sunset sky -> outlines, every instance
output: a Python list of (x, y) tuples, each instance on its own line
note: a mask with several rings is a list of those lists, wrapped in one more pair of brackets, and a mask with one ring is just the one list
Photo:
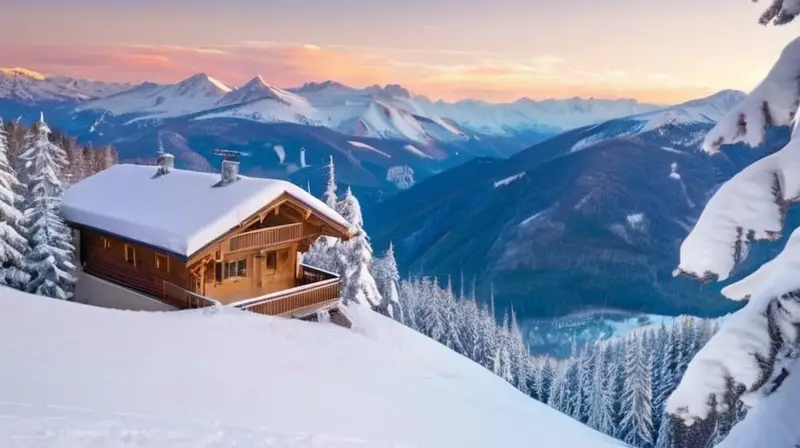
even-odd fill
[(356, 87), (397, 82), (417, 94), (452, 100), (468, 97), (493, 101), (509, 101), (524, 96), (537, 99), (573, 97), (631, 98), (664, 103), (682, 101), (726, 88), (750, 89), (768, 69), (786, 43), (798, 34), (800, 24), (780, 28), (759, 26), (756, 21), (765, 4), (741, 0), (224, 0), (0, 0), (0, 67), (22, 67), (48, 74), (59, 74), (117, 81), (175, 82), (200, 71), (236, 86), (258, 74), (282, 88), (331, 79)]

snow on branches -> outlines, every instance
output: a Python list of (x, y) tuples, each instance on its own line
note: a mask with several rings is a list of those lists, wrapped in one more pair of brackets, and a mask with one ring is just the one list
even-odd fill
[[(738, 401), (756, 398), (765, 393), (786, 348), (798, 347), (800, 322), (800, 230), (794, 230), (781, 254), (744, 279), (723, 289), (723, 294), (733, 300), (749, 299), (747, 305), (730, 317), (692, 360), (676, 391), (667, 399), (667, 410), (690, 426), (721, 412), (726, 412)], [(781, 237), (788, 208), (800, 199), (800, 141), (796, 128), (789, 143), (779, 151), (752, 164), (724, 184), (713, 196), (680, 249), (680, 262), (676, 271), (707, 281), (728, 279), (739, 263), (747, 257), (750, 243), (755, 240), (776, 240)], [(717, 152), (721, 145), (740, 142), (756, 147), (763, 142), (768, 127), (792, 124), (800, 103), (800, 37), (788, 44), (765, 78), (742, 103), (728, 113), (708, 134), (703, 147), (709, 153)], [(762, 23), (784, 24), (800, 14), (800, 0), (775, 0), (761, 18)]]
[(788, 206), (800, 199), (800, 139), (794, 139), (781, 150), (750, 165), (723, 185), (709, 201), (695, 226), (681, 246), (679, 272), (706, 280), (716, 276), (720, 281), (728, 278), (736, 265), (744, 259), (748, 253), (750, 240), (775, 240), (781, 236), (785, 214)]
[[(792, 123), (800, 103), (800, 38), (796, 38), (785, 47), (777, 61), (767, 75), (741, 103), (729, 111), (706, 136), (702, 148), (709, 153), (717, 153), (721, 145), (743, 142), (754, 148), (763, 142), (768, 127), (788, 125)], [(800, 2), (800, 0), (790, 0), (794, 3)]]
[(25, 151), (20, 157), (25, 163), (28, 195), (24, 219), (27, 227), (30, 249), (26, 255), (26, 267), (32, 278), (27, 286), (28, 292), (65, 300), (72, 298), (75, 281), (73, 274), (75, 267), (73, 263), (74, 251), (71, 232), (59, 214), (58, 210), (64, 189), (61, 179), (63, 171), (69, 164), (65, 151), (49, 140), (50, 130), (43, 117), (26, 139)]
[(8, 153), (8, 139), (0, 120), (0, 284), (19, 288), (24, 286), (29, 280), (29, 276), (24, 269), (24, 255), (29, 247), (22, 228), (23, 214), (20, 209), (23, 199), (19, 192), (23, 189), (16, 173), (9, 162)]
[[(761, 16), (758, 22), (764, 25), (771, 23), (775, 25), (782, 25), (790, 22), (798, 15), (800, 15), (800, 0), (772, 0), (771, 4)], [(753, 0), (754, 2), (758, 2), (758, 0)]]

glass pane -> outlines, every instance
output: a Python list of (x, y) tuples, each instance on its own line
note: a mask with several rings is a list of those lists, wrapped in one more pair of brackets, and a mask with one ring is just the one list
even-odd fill
[(238, 261), (238, 275), (242, 277), (246, 277), (246, 259), (243, 259)]
[(223, 267), (222, 263), (216, 263), (215, 270), (215, 278), (217, 282), (221, 282), (223, 278)]

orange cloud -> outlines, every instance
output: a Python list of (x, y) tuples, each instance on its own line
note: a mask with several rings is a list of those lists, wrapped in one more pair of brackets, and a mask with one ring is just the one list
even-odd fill
[(278, 86), (291, 87), (310, 81), (333, 80), (357, 87), (375, 84), (398, 83), (419, 94), (453, 101), (467, 97), (495, 101), (510, 101), (524, 96), (534, 98), (592, 97), (603, 98), (634, 97), (645, 101), (676, 102), (710, 93), (714, 90), (703, 85), (682, 84), (666, 74), (628, 73), (611, 69), (589, 69), (573, 66), (563, 59), (547, 55), (525, 60), (516, 60), (466, 51), (428, 49), (386, 50), (370, 48), (324, 47), (298, 43), (256, 42), (213, 47), (193, 47), (166, 45), (105, 45), (83, 46), (0, 46), (0, 66), (21, 66), (44, 73), (117, 81), (140, 82), (175, 82), (199, 72), (204, 72), (232, 85), (240, 85), (258, 74)]

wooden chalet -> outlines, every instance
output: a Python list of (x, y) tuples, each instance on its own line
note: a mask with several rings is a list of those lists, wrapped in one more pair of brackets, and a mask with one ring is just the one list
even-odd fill
[(298, 262), (300, 252), (305, 252), (316, 238), (323, 235), (345, 239), (352, 235), (348, 222), (326, 205), (299, 187), (281, 180), (251, 178), (238, 175), (238, 161), (224, 160), (222, 175), (174, 169), (172, 155), (162, 154), (156, 166), (119, 164), (96, 174), (70, 187), (64, 195), (60, 210), (77, 237), (78, 257), (84, 273), (144, 294), (180, 309), (208, 306), (217, 302), (264, 314), (292, 317), (304, 317), (335, 306), (339, 297), (339, 279), (336, 275)]

